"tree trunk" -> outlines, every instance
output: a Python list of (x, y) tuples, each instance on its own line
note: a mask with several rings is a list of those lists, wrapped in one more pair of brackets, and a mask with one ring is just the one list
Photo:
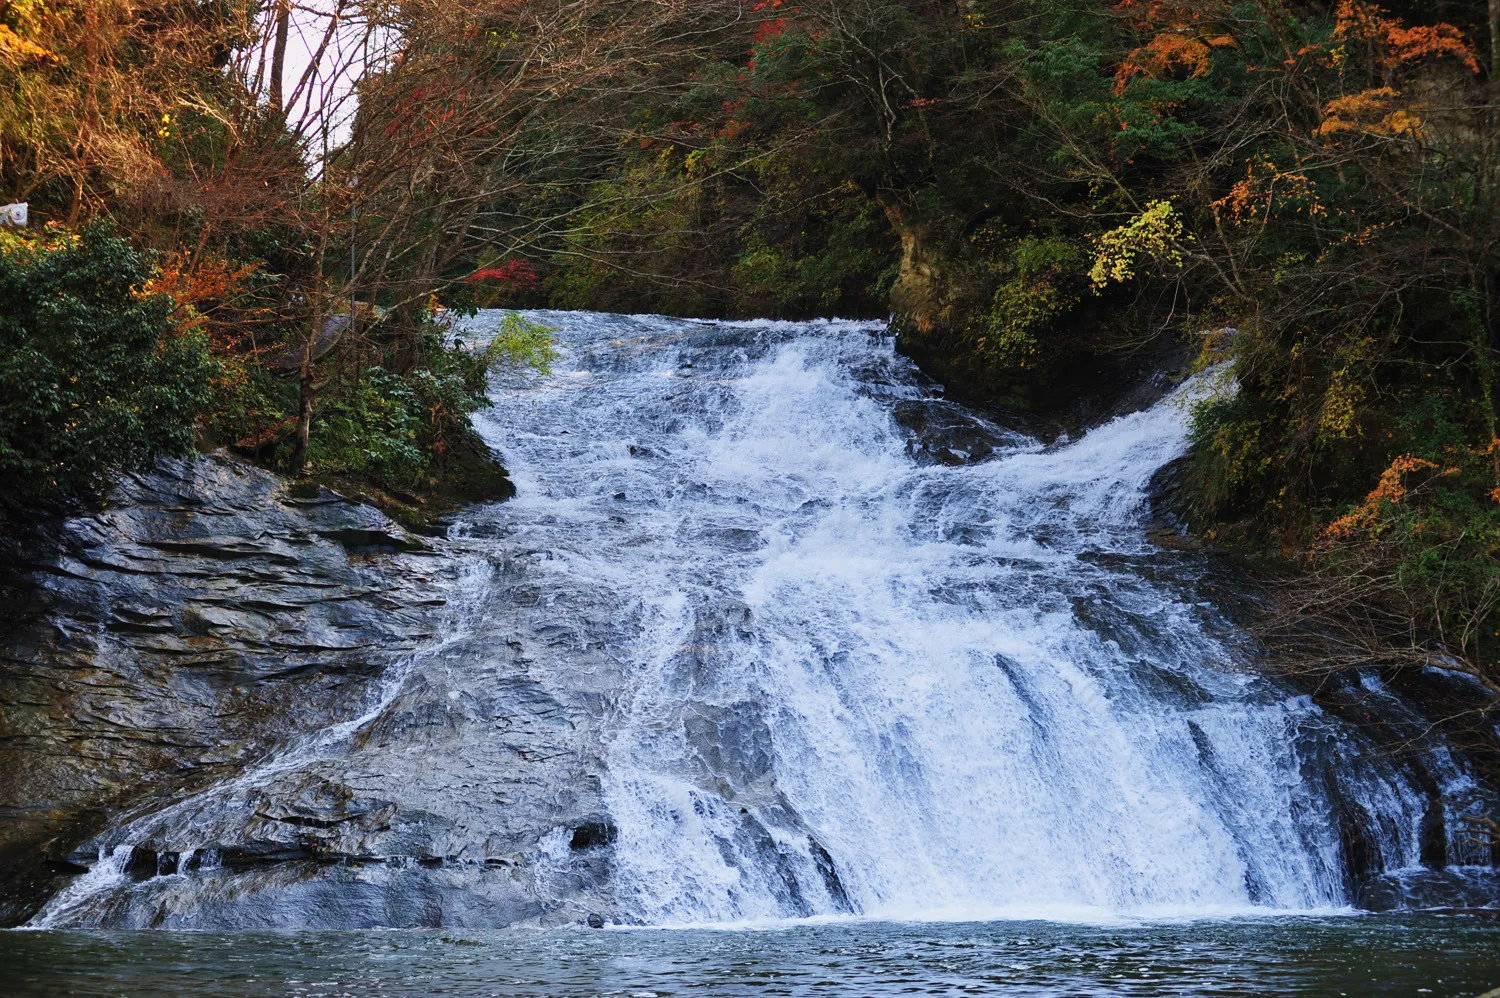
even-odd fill
[(305, 473), (308, 455), (311, 422), (315, 400), (314, 367), (315, 355), (321, 323), (321, 309), (315, 309), (303, 346), (299, 375), (299, 403), (294, 450), (292, 460), (292, 472), (299, 476)]
[(299, 409), (292, 465), (293, 474), (300, 476), (305, 472), (307, 462), (311, 420), (314, 406), (314, 388), (309, 364), (299, 382)]
[[(288, 42), (291, 0), (277, 0), (275, 19), (275, 34), (273, 44), (268, 96), (269, 105), (279, 113), (284, 113), (283, 100), (283, 81), (286, 52)], [(1500, 1), (1492, 0), (1492, 4)]]
[(1500, 72), (1500, 0), (1488, 0), (1488, 14), (1491, 58), (1490, 75), (1492, 87), (1497, 76)]

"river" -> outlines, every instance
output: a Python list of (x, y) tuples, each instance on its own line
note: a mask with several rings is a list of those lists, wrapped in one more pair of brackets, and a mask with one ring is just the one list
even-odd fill
[(1099, 924), (1016, 922), (917, 924), (842, 920), (734, 930), (391, 931), (238, 934), (93, 932), (0, 933), (0, 963), (12, 998), (176, 998), (430, 996), (533, 998), (768, 996), (1008, 995), (1017, 998), (1273, 996), (1277, 998), (1339, 998), (1359, 996), (1471, 998), (1500, 982), (1500, 932), (1493, 919), (1409, 915)]

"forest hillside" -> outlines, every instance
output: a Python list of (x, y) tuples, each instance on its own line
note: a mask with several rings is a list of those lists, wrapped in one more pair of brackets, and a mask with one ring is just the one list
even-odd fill
[(442, 317), (453, 310), (563, 308), (717, 317), (893, 316), (903, 349), (953, 392), (974, 401), (1036, 412), (1174, 351), (1237, 385), (1194, 411), (1192, 454), (1179, 470), (1178, 513), (1201, 538), (1286, 576), (1264, 637), (1296, 648), (1312, 671), (1370, 662), (1455, 668), (1500, 691), (1500, 441), (1495, 393), (1500, 244), (1500, 3), (1261, 0), (667, 0), (330, 0), (318, 7), (328, 30), (301, 79), (286, 70), (290, 0), (7, 0), (0, 10), (0, 196), (30, 205), (30, 227), (0, 234), (0, 460), (12, 506), (75, 501), (164, 453), (225, 445), (273, 469), (351, 483), (413, 512), (441, 491), (472, 498), (503, 488), (467, 428), (492, 363), (547, 365), (547, 329), (515, 313), (486, 353), (454, 342)]

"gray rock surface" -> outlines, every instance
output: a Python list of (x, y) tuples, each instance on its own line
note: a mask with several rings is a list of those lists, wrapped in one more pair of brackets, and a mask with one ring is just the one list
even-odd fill
[[(496, 601), (540, 602), (517, 578), (524, 566), (497, 564), (448, 540), (416, 540), (377, 511), (325, 491), (299, 499), (274, 475), (222, 458), (163, 463), (155, 474), (123, 483), (107, 511), (51, 524), (18, 542), (3, 557), (6, 613), (0, 645), (0, 919), (14, 925), (34, 916), (45, 899), (62, 890), (42, 917), (60, 924), (203, 927), (498, 924), (570, 909), (566, 899), (594, 882), (609, 836), (599, 810), (590, 713), (597, 713), (595, 650), (576, 648), (578, 668), (562, 691), (530, 671), (532, 653), (493, 610)], [(559, 648), (575, 640), (563, 607), (537, 631)]]

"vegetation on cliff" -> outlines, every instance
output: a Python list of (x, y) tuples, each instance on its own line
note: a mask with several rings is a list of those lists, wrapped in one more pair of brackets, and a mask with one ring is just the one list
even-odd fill
[[(13, 0), (0, 5), (0, 176), (5, 200), (30, 201), (31, 227), (3, 236), (6, 312), (0, 331), (6, 388), (3, 468), (16, 474), (6, 500), (57, 500), (98, 492), (119, 471), (138, 470), (159, 454), (222, 444), (273, 468), (330, 478), (417, 516), (424, 494), (477, 498), (508, 486), (466, 419), (485, 399), (485, 372), (490, 363), (536, 361), (539, 328), (512, 324), (488, 353), (455, 341), (433, 296), (440, 288), (418, 265), (390, 259), (417, 251), (402, 232), (372, 235), (361, 262), (379, 261), (380, 274), (354, 269), (350, 216), (355, 179), (329, 138), (352, 106), (347, 63), (372, 50), (369, 38), (348, 48), (347, 30), (373, 31), (378, 24), (345, 18), (325, 40), (349, 49), (332, 61), (287, 86), (285, 23), (294, 5), (242, 0)], [(360, 150), (370, 177), (395, 177), (402, 154), (396, 142)], [(340, 15), (357, 15), (363, 5), (344, 3)]]
[(97, 493), (109, 484), (104, 475), (113, 468), (145, 468), (159, 454), (185, 451), (192, 441), (196, 417), (207, 397), (213, 367), (205, 337), (173, 322), (175, 303), (166, 295), (144, 292), (152, 272), (144, 255), (100, 223), (71, 236), (49, 231), (42, 239), (26, 240), (0, 231), (0, 343), (0, 474), (24, 498), (45, 498), (67, 493)]
[[(896, 315), (904, 347), (954, 390), (1027, 408), (1077, 392), (1079, 371), (1114, 365), (1177, 336), (1203, 366), (1232, 359), (1237, 386), (1196, 411), (1186, 505), (1194, 527), (1220, 543), (1299, 563), (1316, 583), (1290, 600), (1353, 657), (1447, 664), (1494, 684), (1500, 655), (1500, 465), (1495, 392), (1500, 182), (1500, 2), (1330, 0), (761, 0), (702, 3), (528, 0), (329, 0), (318, 72), (286, 75), (283, 0), (12, 0), (0, 8), (0, 181), (40, 217), (73, 226), (105, 213), (139, 246), (161, 253), (150, 287), (178, 303), (158, 342), (203, 336), (217, 364), (199, 421), (204, 434), (279, 467), (341, 473), (398, 490), (430, 488), (448, 472), (482, 388), (482, 358), (454, 350), (433, 318), (435, 306), (578, 307), (725, 316)], [(358, 62), (357, 88), (330, 84)]]

